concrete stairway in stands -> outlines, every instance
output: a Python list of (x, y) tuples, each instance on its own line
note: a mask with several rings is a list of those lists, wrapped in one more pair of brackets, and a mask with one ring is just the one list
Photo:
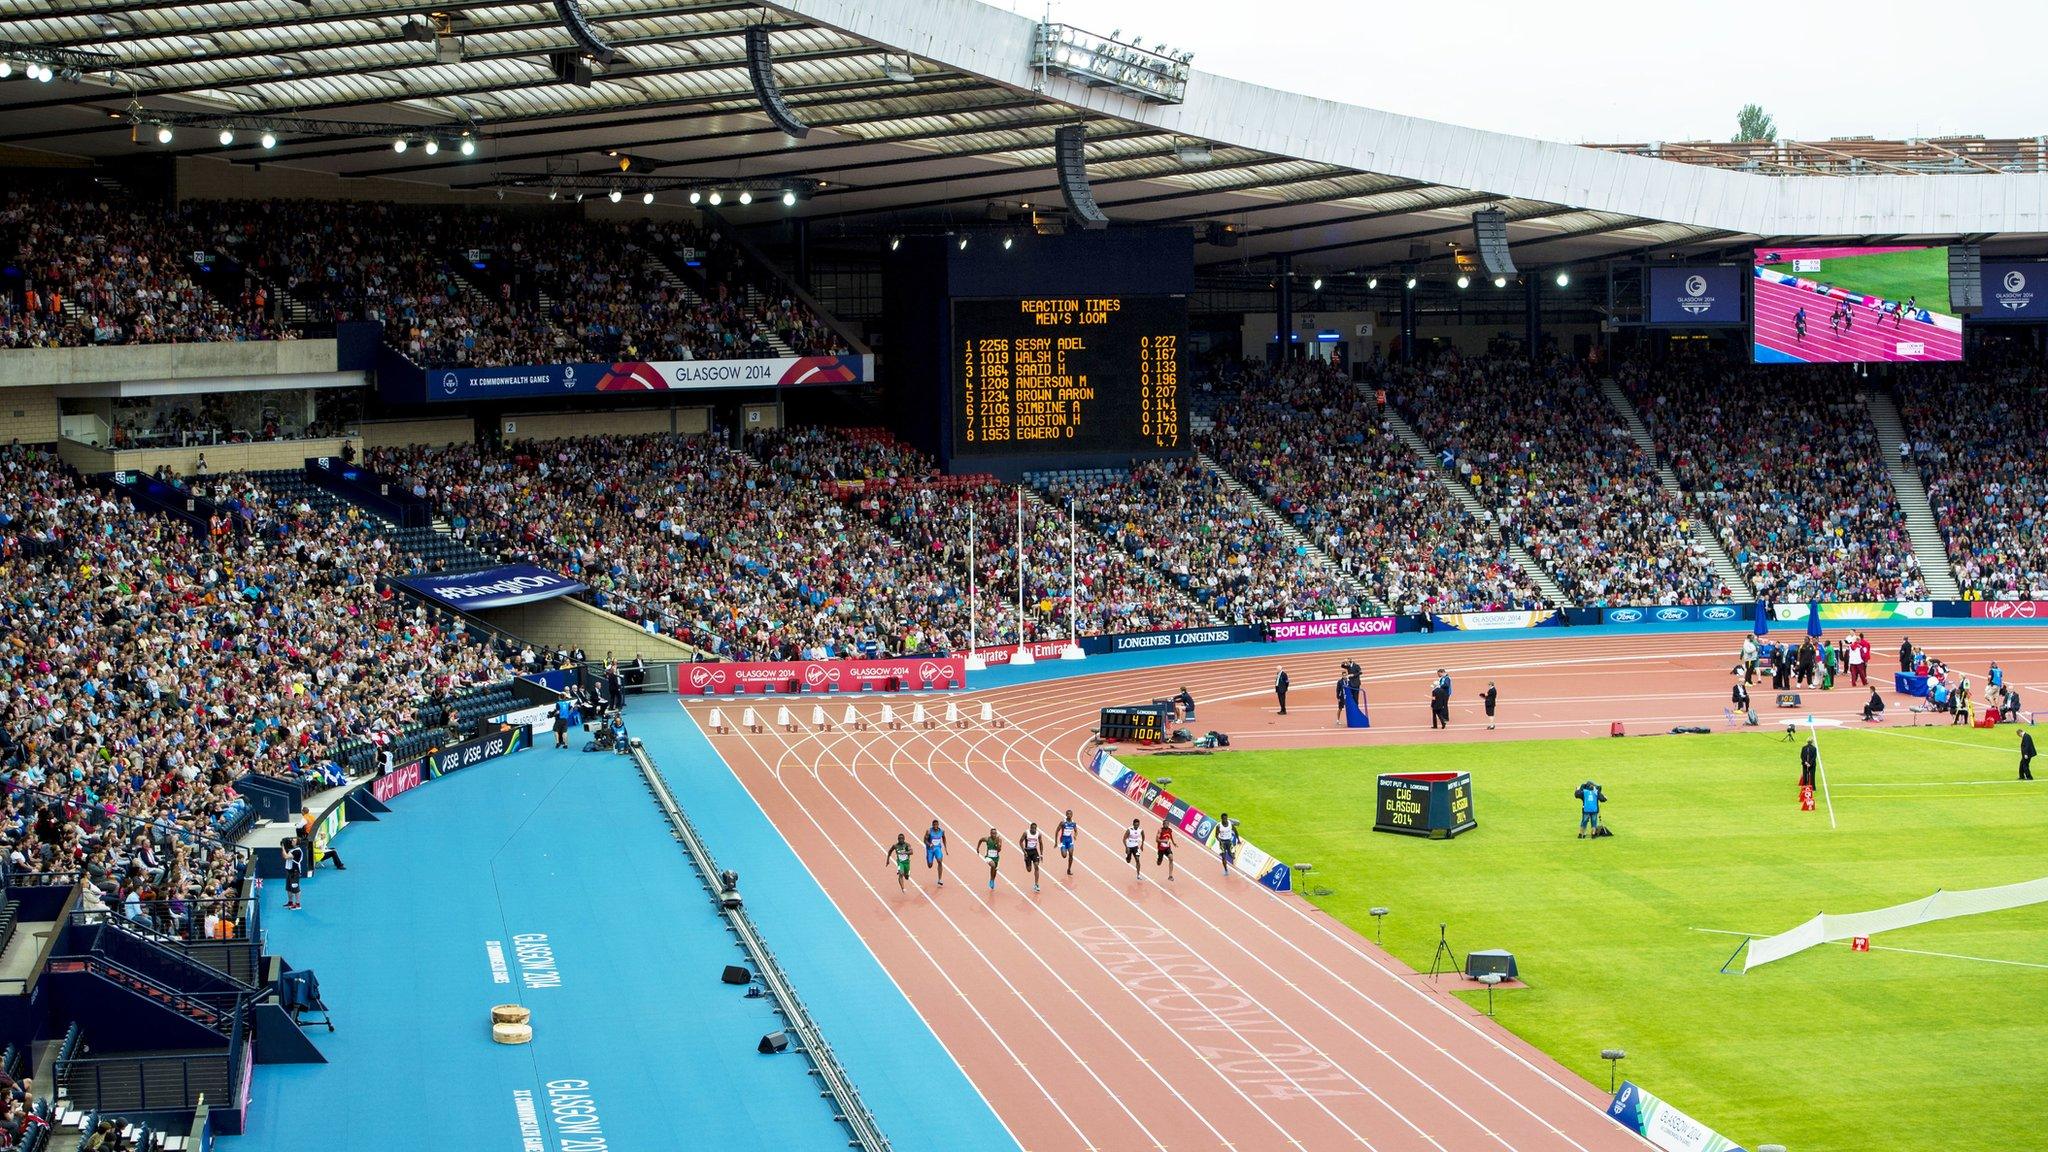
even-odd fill
[[(756, 323), (756, 332), (766, 343), (776, 356), (785, 358), (794, 357), (797, 353), (774, 330), (764, 323)], [(746, 306), (757, 315), (761, 313), (767, 301), (765, 296), (758, 287), (749, 284), (746, 289)]]
[(1446, 489), (1474, 520), (1487, 526), (1514, 561), (1536, 586), (1550, 604), (1557, 607), (1570, 606), (1567, 597), (1552, 575), (1519, 543), (1502, 532), (1495, 515), (1476, 495), (1468, 484), (1452, 469), (1446, 466), (1440, 456), (1390, 403), (1379, 409), (1388, 426), (1411, 450), (1419, 462), (1436, 473)]
[(1722, 584), (1731, 591), (1733, 603), (1754, 603), (1754, 592), (1705, 514), (1683, 489), (1673, 468), (1658, 453), (1654, 438), (1632, 402), (1618, 384), (1611, 380), (1602, 383), (1602, 390), (1610, 405), (1620, 417), (1641, 451), (1654, 461), (1661, 486), (1690, 512), (1691, 534), (1696, 543), (1706, 551)]
[(1386, 610), (1371, 597), (1362, 584), (1351, 576), (1297, 526), (1247, 483), (1233, 475), (1205, 452), (1197, 450), (1196, 457), (1201, 465), (1218, 476), (1227, 488), (1257, 510), (1282, 537), (1303, 549), (1313, 562), (1325, 572), (1362, 607), (1362, 614), (1386, 614)]
[(1931, 509), (1922, 476), (1914, 463), (1901, 459), (1899, 449), (1906, 436), (1899, 410), (1889, 392), (1871, 391), (1864, 396), (1896, 497), (1906, 518), (1912, 551), (1918, 560), (1928, 596), (1934, 599), (1959, 599), (1961, 595), (1937, 521)]

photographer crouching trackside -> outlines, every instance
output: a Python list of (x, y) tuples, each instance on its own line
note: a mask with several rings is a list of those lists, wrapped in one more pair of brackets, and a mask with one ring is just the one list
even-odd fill
[(1599, 785), (1589, 780), (1575, 789), (1573, 795), (1581, 802), (1582, 812), (1577, 838), (1596, 838), (1609, 834), (1600, 822), (1600, 807), (1607, 799)]

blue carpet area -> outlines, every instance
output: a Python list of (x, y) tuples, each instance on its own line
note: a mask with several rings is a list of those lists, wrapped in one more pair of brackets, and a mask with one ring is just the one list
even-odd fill
[[(230, 1149), (318, 1146), (331, 1152), (437, 1148), (597, 1152), (688, 1147), (804, 1152), (846, 1148), (846, 1138), (798, 1054), (758, 1055), (761, 1034), (781, 1026), (768, 1003), (717, 981), (722, 966), (743, 959), (629, 761), (546, 748), (461, 770), (394, 799), (393, 814), (376, 823), (351, 825), (339, 842), (348, 870), (321, 870), (307, 883), (300, 912), (283, 910), (281, 884), (265, 885), (263, 914), (271, 949), (294, 966), (316, 968), (339, 1031), (313, 1033), (330, 1064), (258, 1067), (248, 1135), (225, 1143)], [(529, 1046), (497, 1046), (490, 1038), (489, 1008), (512, 1001), (532, 1009), (535, 1038)], [(529, 1092), (543, 1143), (523, 1143), (516, 1093)], [(502, 944), (509, 983), (495, 980), (487, 941)]]
[(748, 910), (897, 1152), (998, 1152), (1018, 1145), (779, 833), (671, 696), (636, 699), (628, 714), (631, 729), (657, 761), (677, 798), (722, 868), (737, 871)]

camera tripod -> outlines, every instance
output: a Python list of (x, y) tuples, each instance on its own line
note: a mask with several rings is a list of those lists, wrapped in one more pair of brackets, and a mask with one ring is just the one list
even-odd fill
[[(1456, 952), (1447, 944), (1445, 924), (1439, 923), (1439, 941), (1432, 959), (1428, 974), (1433, 981), (1443, 971), (1458, 972), (1461, 967)], [(1448, 965), (1444, 962), (1448, 959)]]

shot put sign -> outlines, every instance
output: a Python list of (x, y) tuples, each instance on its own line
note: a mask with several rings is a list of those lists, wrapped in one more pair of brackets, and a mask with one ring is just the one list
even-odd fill
[(1376, 831), (1393, 832), (1439, 839), (1446, 839), (1476, 827), (1469, 773), (1438, 772), (1434, 773), (1389, 773), (1378, 776), (1378, 803), (1374, 827)]

